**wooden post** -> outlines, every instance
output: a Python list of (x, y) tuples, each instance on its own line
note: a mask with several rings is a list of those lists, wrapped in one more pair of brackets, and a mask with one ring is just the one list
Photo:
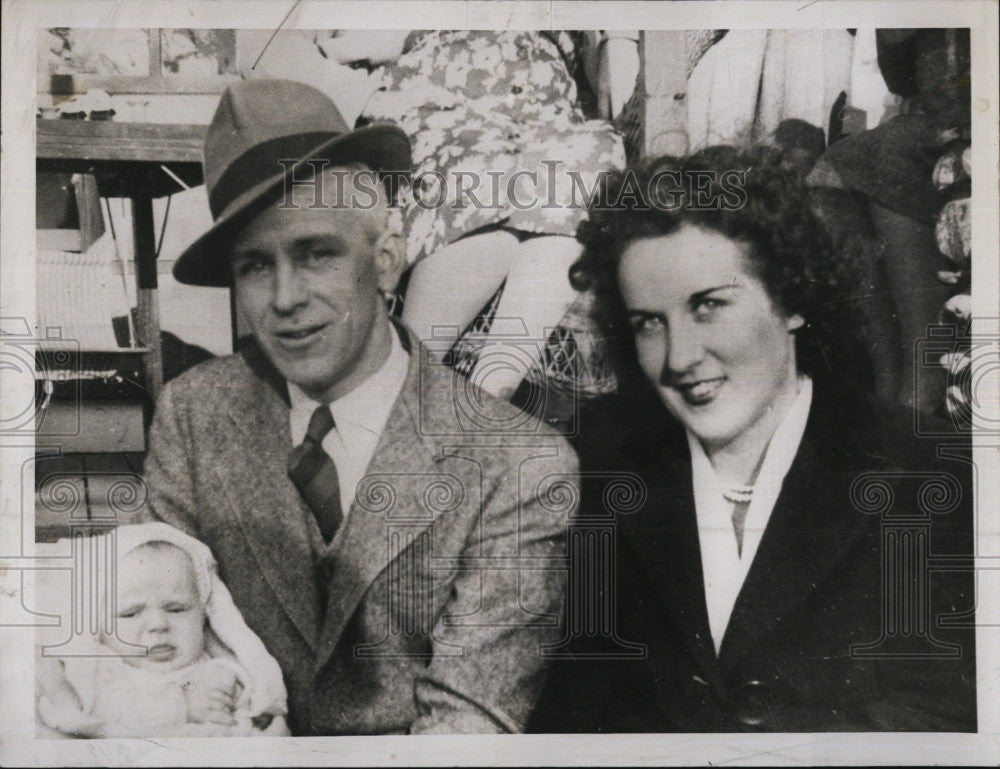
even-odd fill
[(687, 88), (687, 34), (684, 30), (657, 31), (642, 31), (640, 38), (640, 88), (643, 95), (642, 120), (642, 151), (645, 158), (664, 154), (683, 155), (688, 151), (687, 116), (686, 92)]
[(162, 30), (158, 29), (148, 29), (149, 51), (149, 75), (152, 77), (161, 77), (163, 68), (162, 47)]
[(98, 238), (104, 234), (104, 225), (98, 188), (96, 179), (93, 174), (74, 174), (72, 180), (76, 201), (79, 221), (80, 239), (80, 251), (85, 252)]
[(157, 294), (157, 274), (155, 232), (152, 199), (148, 194), (138, 194), (132, 198), (132, 213), (134, 256), (136, 268), (137, 314), (136, 326), (140, 344), (150, 351), (144, 356), (146, 385), (151, 400), (154, 404), (163, 386), (163, 374), (158, 301)]

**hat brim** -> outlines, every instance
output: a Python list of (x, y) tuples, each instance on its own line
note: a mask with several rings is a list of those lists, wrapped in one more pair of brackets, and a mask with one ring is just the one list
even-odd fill
[(190, 285), (212, 287), (229, 287), (232, 283), (228, 249), (220, 242), (232, 236), (254, 215), (273, 202), (273, 196), (279, 189), (283, 189), (285, 180), (299, 175), (300, 170), (309, 160), (322, 159), (335, 163), (361, 163), (377, 171), (410, 172), (412, 164), (409, 140), (402, 130), (391, 124), (373, 124), (322, 142), (286, 170), (252, 186), (229, 203), (210, 229), (193, 242), (179, 257), (173, 267), (173, 276), (179, 282)]

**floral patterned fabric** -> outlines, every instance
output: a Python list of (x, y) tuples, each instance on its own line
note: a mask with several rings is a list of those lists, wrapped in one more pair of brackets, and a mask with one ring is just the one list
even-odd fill
[(955, 349), (941, 358), (940, 363), (948, 372), (948, 382), (945, 394), (945, 410), (958, 429), (969, 429), (972, 424), (972, 356), (971, 341), (972, 323), (971, 306), (971, 138), (969, 126), (940, 131), (940, 142), (949, 142), (937, 161), (933, 174), (935, 189), (951, 198), (941, 209), (936, 223), (935, 232), (939, 251), (950, 261), (952, 269), (938, 272), (938, 278), (944, 283), (954, 287), (955, 293), (940, 310), (938, 322), (954, 327), (956, 336)]
[(499, 224), (527, 232), (573, 236), (599, 173), (624, 164), (622, 141), (607, 122), (585, 119), (577, 104), (576, 84), (571, 75), (574, 51), (572, 37), (566, 32), (427, 31), (411, 35), (399, 60), (381, 70), (379, 87), (362, 113), (362, 121), (389, 120), (399, 125), (412, 140), (414, 164), (413, 186), (403, 190), (401, 203), (409, 238), (408, 258), (412, 263), (475, 230)]

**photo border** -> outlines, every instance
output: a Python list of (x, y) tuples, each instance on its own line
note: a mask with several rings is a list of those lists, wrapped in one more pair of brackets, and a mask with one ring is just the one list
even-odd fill
[[(997, 312), (1000, 271), (997, 191), (998, 75), (998, 4), (989, 0), (858, 2), (854, 0), (801, 0), (686, 2), (455, 2), (364, 2), (208, 0), (194, 1), (2, 0), (2, 218), (0, 222), (0, 317), (35, 319), (35, 294), (22, 288), (35, 285), (34, 204), (34, 132), (37, 29), (54, 26), (101, 27), (358, 28), (615, 28), (640, 18), (643, 29), (911, 27), (970, 27), (972, 52), (973, 302), (974, 334), (1000, 340)], [(35, 739), (32, 666), (33, 628), (5, 626), (0, 614), (0, 763), (7, 765), (166, 765), (297, 765), (476, 764), (480, 765), (775, 764), (896, 764), (917, 763), (996, 764), (1000, 759), (997, 736), (1000, 730), (1000, 621), (977, 624), (979, 734), (900, 733), (699, 735), (695, 734), (518, 736), (263, 738), (66, 741)], [(31, 434), (0, 439), (0, 584), (4, 602), (31, 588), (34, 521), (31, 492), (22, 469), (36, 452)], [(999, 436), (976, 431), (974, 459), (979, 469), (977, 495), (977, 556), (979, 604), (1000, 593)], [(28, 381), (8, 377), (0, 391), (0, 415), (30, 397)], [(1000, 392), (994, 371), (993, 392)], [(999, 396), (984, 407), (997, 407)]]

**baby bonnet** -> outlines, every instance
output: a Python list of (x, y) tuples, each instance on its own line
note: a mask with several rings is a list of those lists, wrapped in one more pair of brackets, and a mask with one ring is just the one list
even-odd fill
[(228, 589), (220, 579), (216, 562), (210, 550), (205, 544), (176, 528), (161, 522), (144, 523), (121, 526), (103, 537), (114, 537), (114, 559), (118, 565), (125, 556), (141, 546), (156, 542), (164, 542), (176, 546), (188, 555), (193, 565), (197, 589), (209, 626), (214, 634), (234, 655), (238, 664), (248, 674), (252, 689), (250, 696), (251, 712), (285, 716), (287, 709), (287, 694), (279, 665), (260, 639), (246, 624), (235, 604)]

